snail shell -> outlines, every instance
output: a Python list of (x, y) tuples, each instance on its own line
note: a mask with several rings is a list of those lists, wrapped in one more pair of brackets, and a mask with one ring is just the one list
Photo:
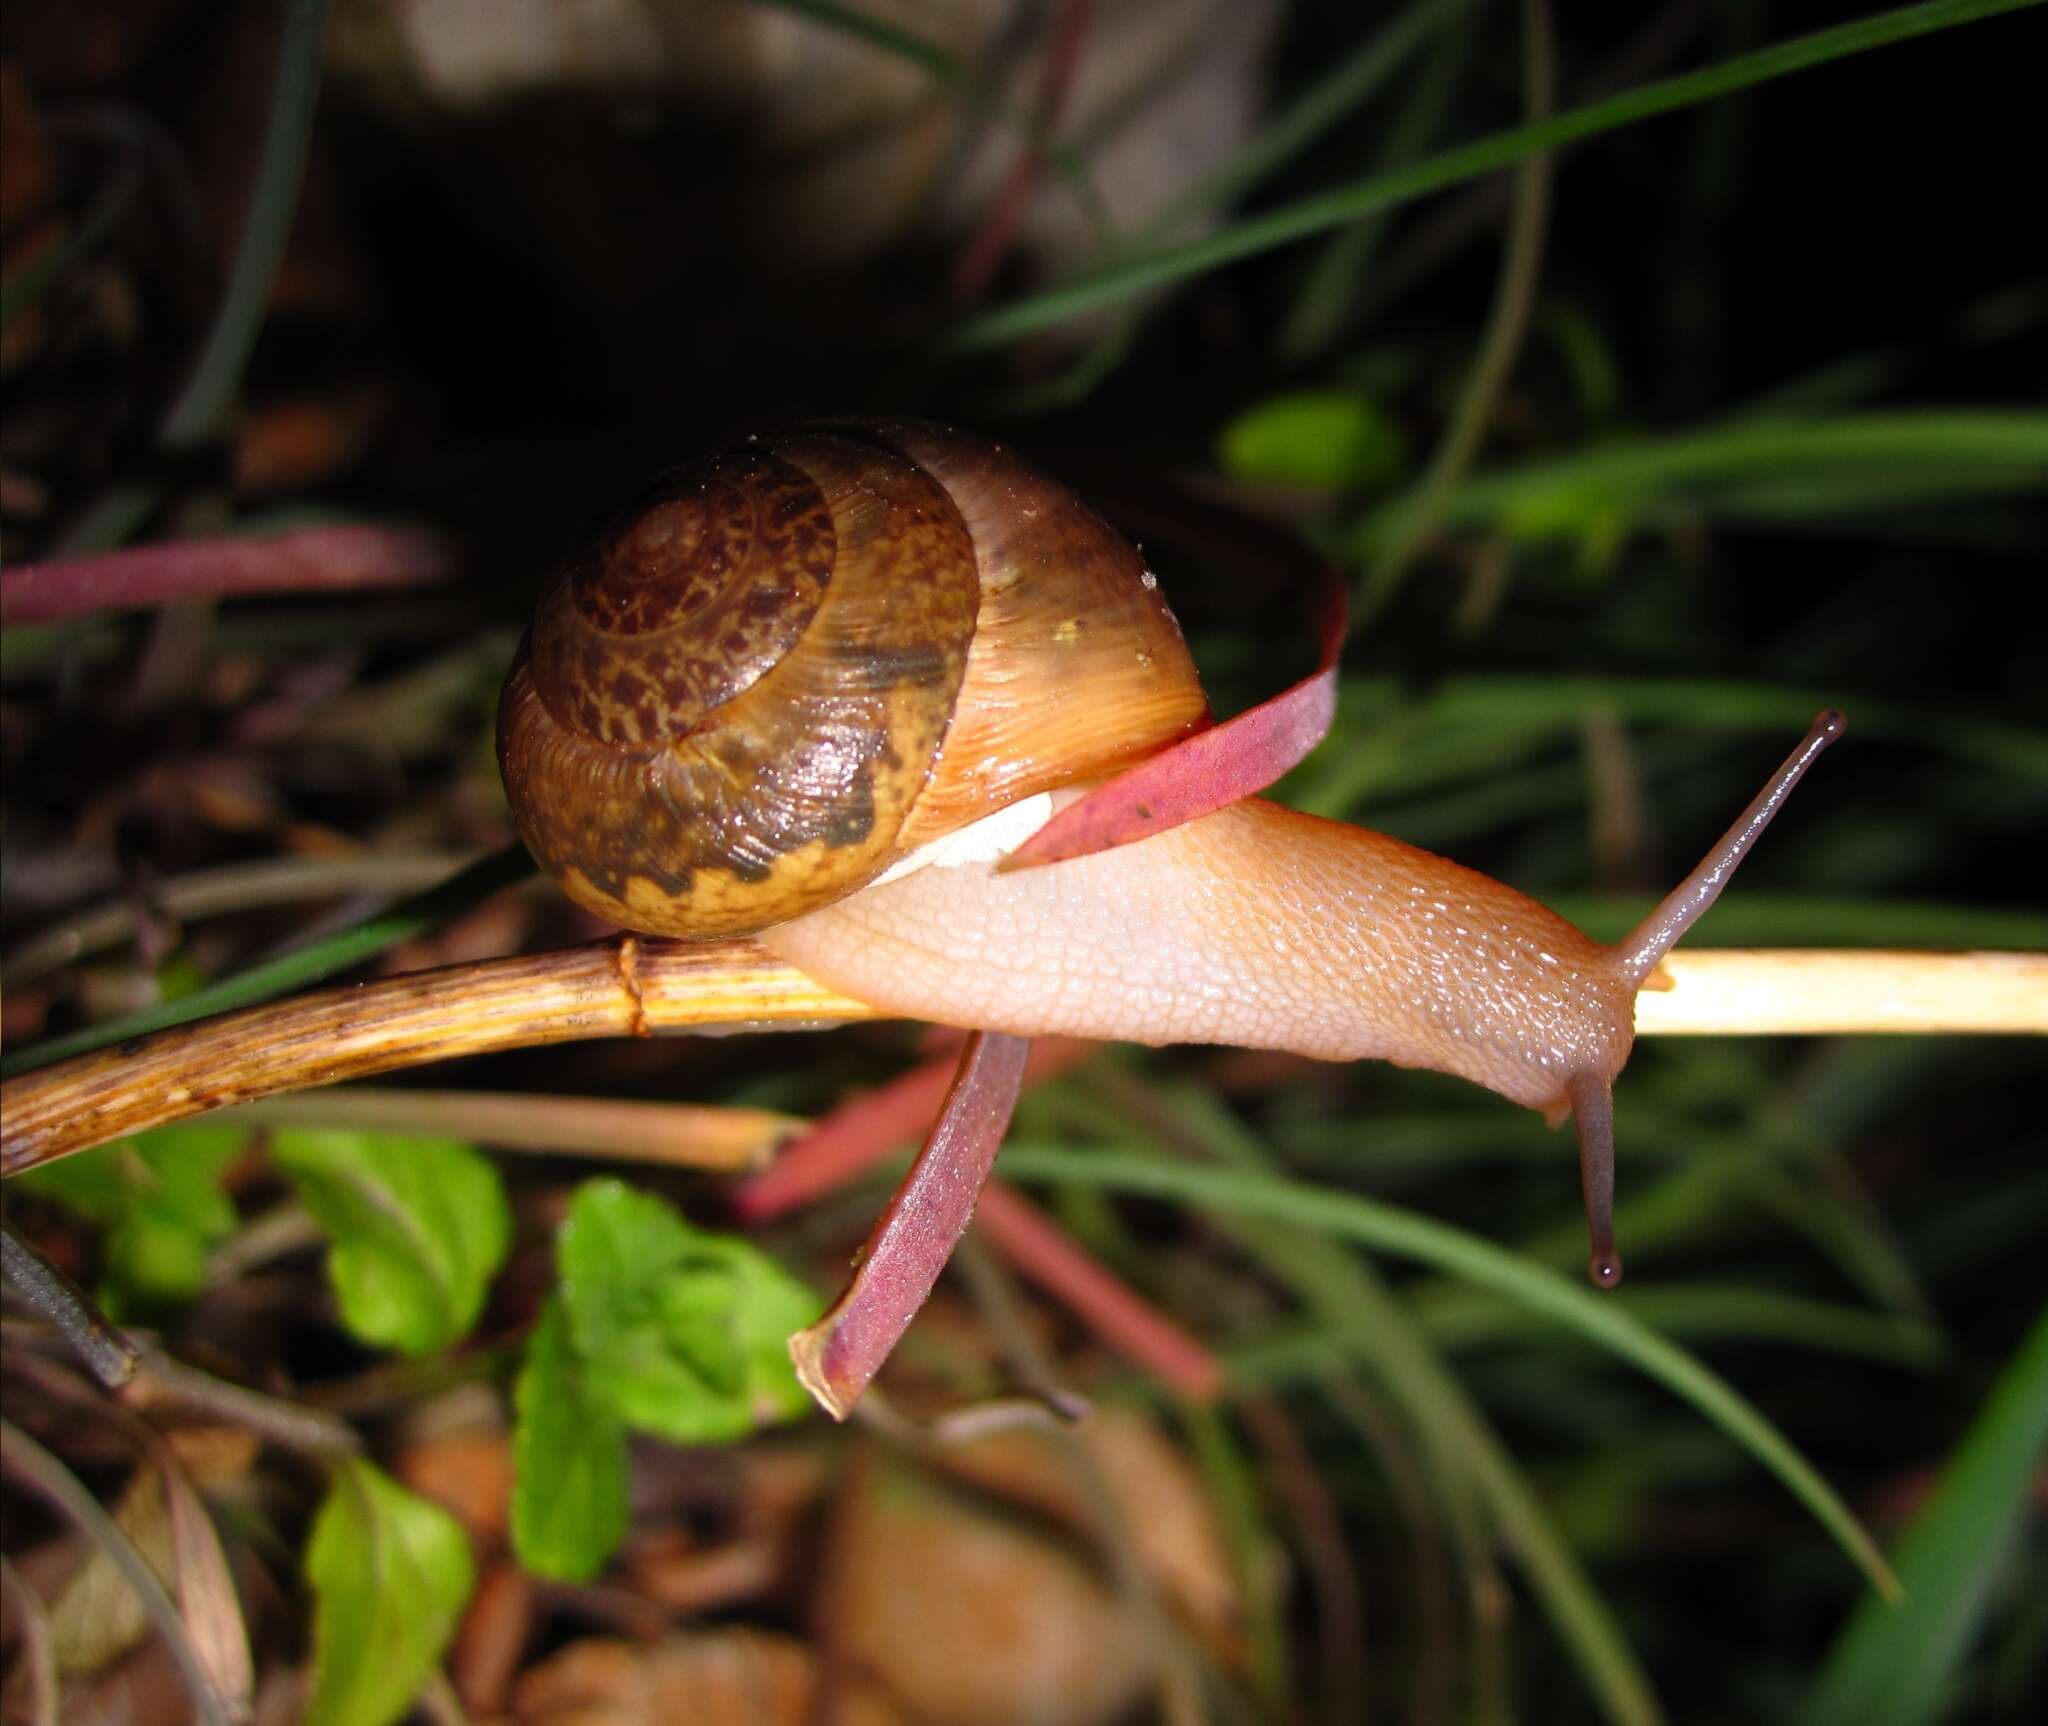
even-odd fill
[(506, 685), (499, 713), (499, 757), (519, 831), (542, 866), (577, 902), (624, 926), (667, 936), (727, 936), (781, 923), (856, 891), (913, 849), (1024, 797), (1100, 777), (1202, 726), (1208, 709), (1178, 628), (1135, 549), (1067, 490), (999, 446), (932, 424), (884, 420), (805, 426), (712, 455), (670, 474), (563, 570), (544, 599)]

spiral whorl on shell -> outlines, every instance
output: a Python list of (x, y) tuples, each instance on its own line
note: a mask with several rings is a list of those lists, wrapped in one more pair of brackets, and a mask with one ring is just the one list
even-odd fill
[(519, 830), (543, 867), (578, 902), (622, 925), (657, 934), (709, 937), (786, 921), (863, 886), (907, 851), (1033, 792), (1098, 777), (1201, 725), (1207, 710), (1178, 630), (1134, 549), (1066, 490), (995, 445), (917, 422), (867, 422), (800, 429), (717, 454), (670, 475), (561, 574), (543, 601), (504, 691), (499, 718), (499, 757)]

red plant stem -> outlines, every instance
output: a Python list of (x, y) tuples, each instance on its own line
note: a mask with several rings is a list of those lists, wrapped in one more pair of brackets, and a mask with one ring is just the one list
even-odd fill
[(1107, 1270), (1088, 1250), (1014, 1189), (999, 1179), (990, 1181), (982, 1196), (975, 1218), (990, 1240), (1022, 1275), (1083, 1320), (1105, 1342), (1132, 1363), (1153, 1374), (1184, 1398), (1211, 1401), (1224, 1389), (1224, 1367), (1211, 1350)]
[(1043, 171), (1046, 146), (1055, 130), (1087, 31), (1093, 0), (1064, 0), (1054, 21), (1029, 145), (1020, 155), (995, 198), (984, 221), (963, 252), (953, 271), (953, 291), (957, 304), (972, 305), (984, 295), (1015, 242)]
[(419, 529), (365, 525), (329, 525), (258, 537), (232, 537), (153, 544), (99, 555), (20, 565), (0, 572), (0, 625), (28, 625), (103, 612), (250, 595), (344, 591), (424, 584), (446, 578), (453, 564), (452, 548), (443, 537)]
[(1022, 1082), (1030, 1041), (1003, 1033), (975, 1032), (966, 1042), (956, 1079), (936, 1126), (868, 1239), (853, 1278), (823, 1318), (790, 1339), (790, 1350), (800, 1381), (834, 1418), (843, 1420), (925, 1302), (970, 1220), (1008, 1126)]
[[(781, 1151), (772, 1166), (734, 1185), (729, 1201), (738, 1217), (750, 1223), (769, 1220), (839, 1189), (886, 1159), (898, 1146), (920, 1139), (938, 1116), (960, 1062), (956, 1054), (922, 1064), (877, 1087), (844, 1100)], [(1032, 1043), (1022, 1084), (1029, 1087), (1068, 1071), (1098, 1047), (1084, 1039), (1042, 1038)]]

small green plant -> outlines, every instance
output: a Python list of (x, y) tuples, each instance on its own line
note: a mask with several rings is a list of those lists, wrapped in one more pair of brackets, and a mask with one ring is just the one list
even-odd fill
[(330, 1488), (315, 1518), (305, 1554), (305, 1572), (313, 1594), (313, 1674), (304, 1719), (312, 1726), (384, 1726), (403, 1715), (447, 1647), (475, 1580), (468, 1537), (450, 1514), (402, 1487), (369, 1462), (353, 1457), (337, 1464)]
[(513, 1535), (522, 1560), (540, 1573), (577, 1580), (596, 1573), (625, 1529), (626, 1433), (636, 1430), (678, 1444), (732, 1443), (764, 1425), (796, 1417), (810, 1406), (790, 1364), (785, 1338), (818, 1316), (816, 1295), (743, 1239), (696, 1230), (665, 1202), (614, 1180), (595, 1180), (580, 1188), (556, 1237), (559, 1288), (548, 1300), (518, 1381)]

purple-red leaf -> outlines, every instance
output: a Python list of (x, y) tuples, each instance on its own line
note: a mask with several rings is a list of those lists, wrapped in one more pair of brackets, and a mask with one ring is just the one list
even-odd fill
[(165, 542), (85, 557), (19, 565), (0, 572), (0, 624), (25, 625), (108, 611), (255, 595), (343, 591), (413, 585), (445, 579), (454, 565), (452, 546), (439, 535), (407, 527), (341, 524), (297, 529), (273, 535)]
[[(751, 1223), (767, 1221), (843, 1187), (889, 1156), (898, 1146), (921, 1137), (939, 1115), (959, 1067), (958, 1054), (948, 1054), (918, 1066), (873, 1089), (851, 1095), (815, 1121), (809, 1131), (787, 1144), (770, 1167), (735, 1184), (728, 1199), (736, 1217)], [(1093, 1053), (1100, 1045), (1081, 1039), (1055, 1037), (1038, 1039), (1032, 1046), (1023, 1081), (1027, 1087), (1065, 1072)]]
[(1285, 691), (1219, 725), (1186, 738), (1129, 769), (1065, 808), (998, 866), (1000, 870), (1054, 863), (1125, 845), (1206, 815), (1265, 789), (1306, 756), (1327, 733), (1336, 709), (1336, 670), (1346, 628), (1346, 592), (1334, 569), (1323, 565), (1324, 585), (1317, 598), (1320, 657), (1315, 671)]
[(871, 1234), (852, 1280), (820, 1321), (790, 1338), (790, 1351), (800, 1381), (834, 1418), (843, 1420), (927, 1298), (970, 1221), (1013, 1112), (1021, 1086), (1030, 1041), (1003, 1033), (976, 1032), (968, 1039), (952, 1089), (936, 1126)]

